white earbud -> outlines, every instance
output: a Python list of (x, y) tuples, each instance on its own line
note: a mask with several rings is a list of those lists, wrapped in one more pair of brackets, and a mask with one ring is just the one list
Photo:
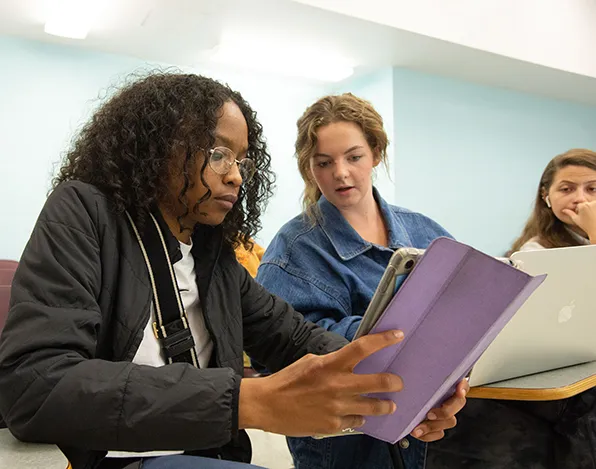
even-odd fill
[(548, 208), (551, 208), (551, 204), (548, 194), (544, 199), (545, 202)]

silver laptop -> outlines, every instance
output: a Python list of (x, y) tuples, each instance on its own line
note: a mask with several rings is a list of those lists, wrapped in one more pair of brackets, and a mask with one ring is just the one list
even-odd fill
[(531, 275), (548, 274), (546, 280), (527, 301), (484, 353), (474, 367), (470, 376), (470, 386), (477, 386), (596, 360), (596, 245), (540, 250), (513, 253), (511, 260), (516, 267)]

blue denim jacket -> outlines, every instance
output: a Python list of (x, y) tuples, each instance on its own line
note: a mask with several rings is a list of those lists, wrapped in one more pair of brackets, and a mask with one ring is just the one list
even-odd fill
[[(421, 214), (387, 204), (374, 189), (374, 195), (383, 215), (388, 231), (388, 247), (379, 246), (363, 240), (333, 205), (322, 196), (318, 203), (323, 221), (314, 224), (301, 214), (284, 225), (271, 242), (260, 264), (257, 280), (270, 291), (287, 301), (310, 321), (352, 340), (367, 307), (394, 250), (401, 247), (425, 248), (437, 237), (450, 235), (438, 224)], [(297, 469), (382, 469), (393, 468), (387, 443), (362, 435), (317, 440), (310, 438), (287, 438)], [(423, 469), (425, 464), (426, 444), (408, 436), (399, 444), (407, 469)]]

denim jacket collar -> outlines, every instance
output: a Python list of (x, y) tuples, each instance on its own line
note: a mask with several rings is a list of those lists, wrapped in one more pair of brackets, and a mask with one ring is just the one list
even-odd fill
[[(322, 195), (318, 202), (322, 217), (319, 221), (321, 228), (330, 241), (340, 258), (345, 261), (350, 260), (367, 251), (374, 247), (375, 245), (363, 239), (343, 216), (337, 208)], [(404, 226), (395, 219), (397, 218), (391, 215), (392, 207), (381, 197), (376, 188), (373, 187), (373, 195), (380, 208), (383, 217), (388, 230), (389, 249), (394, 250), (400, 247), (411, 245), (410, 239)], [(387, 249), (383, 247), (375, 246), (381, 249)]]

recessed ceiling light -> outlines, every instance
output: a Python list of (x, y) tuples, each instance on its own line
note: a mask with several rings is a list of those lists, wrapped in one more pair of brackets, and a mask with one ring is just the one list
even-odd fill
[[(261, 39), (257, 41), (244, 38), (242, 40), (224, 41), (212, 51), (209, 59), (213, 62), (233, 67), (253, 70), (270, 74), (301, 78), (327, 82), (336, 82), (346, 79), (354, 73), (354, 67), (349, 61), (328, 51), (299, 45), (282, 44), (278, 41), (270, 40), (266, 42)], [(255, 60), (254, 51), (258, 51), (258, 60)]]
[(93, 15), (93, 10), (91, 2), (87, 0), (53, 0), (48, 4), (49, 14), (44, 29), (45, 32), (52, 35), (76, 39), (85, 39), (90, 29)]

